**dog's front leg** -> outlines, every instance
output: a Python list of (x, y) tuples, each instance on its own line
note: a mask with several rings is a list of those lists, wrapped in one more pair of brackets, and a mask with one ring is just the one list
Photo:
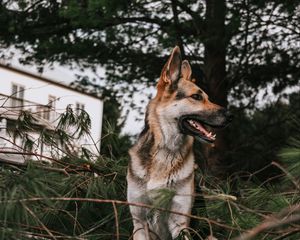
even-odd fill
[[(192, 205), (193, 203), (194, 180), (192, 177), (191, 180), (184, 185), (177, 189), (176, 195), (174, 196), (171, 210), (177, 212), (178, 212), (189, 215), (191, 212)], [(180, 215), (173, 213), (171, 214), (170, 214), (168, 223), (170, 232), (171, 232), (172, 238), (173, 239), (175, 239), (179, 235), (181, 231), (188, 228), (190, 219), (188, 216)], [(186, 236), (185, 239), (189, 239)]]
[[(147, 216), (147, 209), (143, 208), (144, 207), (133, 206), (129, 206), (133, 221), (134, 228), (133, 233), (133, 240), (151, 240), (149, 232), (149, 227), (147, 221), (146, 214)], [(127, 192), (127, 200), (132, 203), (147, 203), (145, 196), (145, 187), (143, 186), (139, 183), (133, 180), (136, 180), (131, 176), (129, 172), (128, 171), (127, 180), (128, 185)]]
[(133, 240), (151, 240), (149, 232), (149, 227), (146, 221), (141, 221), (138, 219), (133, 219), (134, 228), (133, 233)]
[[(189, 221), (190, 221), (189, 217), (171, 213), (168, 222), (170, 233), (171, 231), (172, 239), (175, 239), (179, 235), (182, 230), (187, 230), (187, 229), (189, 226)], [(188, 204), (188, 202), (192, 202), (191, 198), (189, 199), (188, 200), (186, 196), (183, 204), (187, 204), (187, 206), (181, 205), (180, 208), (178, 202), (183, 202), (183, 198), (179, 198), (175, 197), (174, 199), (176, 202), (176, 208), (172, 209), (174, 211), (182, 213), (189, 214), (190, 212), (190, 207)], [(189, 207), (189, 208), (187, 207), (188, 205)]]

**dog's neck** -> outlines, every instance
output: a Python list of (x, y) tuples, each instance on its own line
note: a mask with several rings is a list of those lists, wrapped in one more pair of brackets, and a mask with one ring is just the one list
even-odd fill
[(173, 121), (169, 121), (165, 119), (160, 119), (161, 124), (160, 127), (160, 131), (158, 132), (157, 130), (156, 134), (157, 133), (156, 139), (158, 139), (157, 143), (160, 148), (168, 149), (169, 150), (175, 152), (179, 151), (180, 149), (186, 145), (190, 137), (181, 133), (178, 128), (177, 122)]
[(191, 148), (193, 144), (193, 137), (185, 135), (180, 132), (177, 120), (175, 119), (167, 119), (157, 113), (156, 109), (152, 108), (150, 103), (148, 110), (148, 119), (146, 119), (148, 132), (148, 136), (149, 134), (153, 135), (153, 147), (158, 151), (164, 151), (171, 152), (174, 154), (178, 153), (179, 154), (187, 148)]
[(131, 160), (130, 169), (139, 169), (139, 171), (131, 174), (136, 175), (143, 180), (146, 176), (150, 176), (146, 172), (160, 173), (162, 171), (171, 174), (181, 168), (183, 163), (190, 160), (189, 168), (193, 162), (193, 155), (192, 151), (193, 141), (193, 137), (182, 134), (179, 129), (176, 119), (173, 120), (160, 117), (156, 112), (156, 108), (151, 108), (151, 104), (147, 111), (145, 120), (145, 128), (141, 133), (137, 142), (130, 150)]

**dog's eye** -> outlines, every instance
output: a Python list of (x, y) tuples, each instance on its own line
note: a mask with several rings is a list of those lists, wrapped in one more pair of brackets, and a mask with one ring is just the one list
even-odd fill
[(202, 95), (198, 94), (194, 94), (190, 96), (192, 97), (192, 98), (196, 100), (200, 100), (199, 101), (203, 99)]

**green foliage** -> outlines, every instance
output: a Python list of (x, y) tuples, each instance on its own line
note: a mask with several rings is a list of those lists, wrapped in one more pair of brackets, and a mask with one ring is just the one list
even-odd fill
[[(81, 154), (67, 153), (60, 159), (45, 161), (30, 160), (26, 166), (6, 164), (0, 165), (0, 239), (45, 239), (49, 238), (78, 239), (130, 239), (133, 227), (126, 197), (126, 171), (128, 159), (124, 155), (117, 158), (111, 158), (100, 155), (95, 158), (86, 148)], [(197, 222), (198, 226), (182, 232), (178, 238), (183, 240), (185, 235), (190, 239), (204, 239), (209, 235), (221, 239), (233, 239), (269, 219), (272, 214), (276, 214), (289, 207), (300, 203), (299, 161), (300, 135), (297, 121), (295, 129), (297, 129), (287, 147), (281, 150), (279, 155), (281, 162), (276, 163), (280, 171), (277, 182), (272, 182), (270, 178), (262, 182), (253, 174), (247, 176), (230, 178), (222, 181), (197, 170), (196, 179), (201, 178), (201, 187), (202, 193), (197, 193), (195, 198), (201, 197), (205, 199), (205, 205), (195, 204), (192, 219)], [(155, 216), (161, 209), (169, 210), (174, 191), (167, 189), (149, 192), (147, 196), (149, 205), (153, 206), (148, 215), (149, 220)], [(256, 235), (254, 239), (279, 239), (287, 234), (290, 240), (297, 240), (300, 236), (297, 230), (298, 225), (288, 224), (288, 226), (275, 227), (270, 230), (267, 229)], [(66, 129), (66, 125), (71, 126), (78, 130), (78, 125), (84, 124), (68, 108), (60, 123), (60, 129)], [(44, 138), (49, 144), (51, 136), (46, 134)], [(168, 217), (168, 211), (163, 211), (162, 217)], [(293, 215), (288, 213), (283, 219)]]
[[(177, 44), (182, 48), (184, 57), (191, 61), (198, 84), (207, 87), (210, 96), (225, 105), (230, 98), (229, 104), (235, 113), (235, 121), (223, 134), (224, 142), (229, 144), (227, 151), (221, 153), (226, 167), (222, 170), (227, 179), (221, 181), (198, 169), (196, 176), (201, 188), (196, 197), (203, 199), (195, 204), (194, 217), (204, 216), (208, 219), (195, 218), (196, 224), (191, 233), (196, 240), (212, 235), (220, 239), (232, 239), (257, 225), (282, 209), (299, 203), (299, 147), (299, 93), (290, 96), (289, 104), (279, 101), (258, 109), (258, 95), (261, 89), (271, 90), (278, 97), (284, 89), (299, 85), (299, 49), (296, 44), (299, 40), (299, 1), (227, 1), (222, 13), (222, 3), (209, 5), (201, 1), (121, 1), (117, 0), (51, 1), (30, 0), (26, 1), (7, 0), (0, 3), (0, 46), (5, 49), (0, 56), (6, 56), (6, 47), (13, 46), (23, 53), (19, 61), (23, 63), (37, 63), (42, 67), (45, 62), (66, 64), (76, 62), (83, 70), (89, 66), (94, 70), (99, 63), (106, 71), (105, 88), (82, 77), (76, 87), (102, 96), (105, 101), (103, 132), (101, 155), (96, 156), (83, 147), (79, 151), (72, 149), (72, 140), (89, 133), (90, 120), (84, 112), (77, 116), (69, 107), (60, 120), (59, 126), (51, 131), (43, 127), (39, 140), (34, 142), (26, 132), (36, 128), (36, 121), (28, 112), (23, 112), (17, 122), (14, 135), (24, 139), (23, 149), (30, 152), (40, 141), (50, 147), (54, 157), (45, 161), (32, 161), (26, 166), (0, 165), (0, 219), (1, 239), (43, 239), (47, 238), (78, 239), (130, 239), (132, 226), (127, 204), (116, 204), (116, 210), (112, 203), (103, 203), (95, 200), (126, 200), (126, 180), (127, 150), (131, 144), (129, 136), (122, 136), (121, 131), (124, 121), (121, 117), (122, 107), (120, 103), (126, 90), (135, 91), (134, 84), (154, 85), (168, 54), (166, 50)], [(298, 224), (284, 227), (267, 230), (257, 235), (255, 239), (300, 239)], [(165, 191), (159, 193), (151, 204), (168, 209), (172, 192)], [(59, 143), (70, 147), (63, 150), (63, 157), (57, 158)], [(199, 158), (205, 164), (203, 154), (198, 152)], [(226, 75), (220, 71), (226, 67)], [(224, 13), (224, 22), (219, 20)], [(212, 61), (208, 62), (209, 56), (213, 56)], [(203, 163), (199, 169), (206, 169)], [(118, 93), (109, 88), (118, 89)], [(209, 15), (218, 12), (217, 16)], [(69, 198), (59, 200), (54, 198)]]
[(19, 115), (14, 128), (12, 134), (14, 141), (18, 138), (24, 139), (24, 148), (30, 150), (31, 150), (34, 144), (34, 143), (30, 137), (28, 136), (27, 132), (33, 130), (35, 125), (33, 124), (37, 121), (36, 120), (30, 113), (30, 112), (25, 111), (21, 111)]
[(73, 132), (71, 134), (72, 138), (78, 139), (79, 138), (86, 134), (88, 135), (90, 133), (91, 121), (90, 117), (89, 116), (85, 110), (81, 109), (79, 114), (77, 115), (73, 113), (73, 110), (71, 106), (68, 106), (65, 112), (60, 117), (59, 121), (57, 125), (57, 129), (63, 130), (63, 131), (67, 129), (74, 128)]
[[(64, 167), (68, 167), (70, 174), (66, 175), (53, 170), (57, 167), (63, 170), (62, 165), (50, 164), (42, 164), (35, 162), (30, 163), (27, 167), (22, 169), (9, 166), (1, 166), (1, 205), (0, 209), (1, 213), (1, 239), (7, 239), (9, 231), (13, 228), (16, 236), (26, 237), (26, 232), (32, 232), (33, 235), (48, 234), (45, 229), (47, 228), (55, 235), (68, 236), (76, 238), (103, 239), (110, 239), (114, 233), (113, 228), (109, 221), (114, 221), (113, 209), (111, 204), (101, 204), (71, 201), (70, 202), (50, 200), (49, 198), (57, 197), (70, 198), (118, 199), (125, 200), (124, 189), (125, 169), (126, 161), (122, 160), (118, 161), (113, 161), (100, 159), (95, 162), (91, 162), (78, 159), (71, 161), (66, 162)], [(128, 211), (124, 212), (123, 208), (118, 206), (119, 220), (129, 218)], [(31, 199), (37, 197), (43, 199), (39, 201), (28, 201), (19, 202), (20, 199)], [(89, 164), (91, 170), (84, 170), (85, 164)], [(111, 172), (114, 167), (119, 172)], [(71, 173), (72, 167), (75, 173)], [(42, 225), (48, 226), (44, 228), (43, 229)], [(79, 170), (82, 165), (82, 171)], [(131, 222), (128, 220), (128, 226)], [(104, 237), (108, 234), (107, 238)]]

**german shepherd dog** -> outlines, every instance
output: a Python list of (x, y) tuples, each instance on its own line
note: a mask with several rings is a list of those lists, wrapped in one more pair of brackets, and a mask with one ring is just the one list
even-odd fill
[[(179, 47), (175, 47), (163, 69), (157, 87), (157, 95), (148, 103), (145, 120), (145, 128), (141, 133), (136, 144), (129, 151), (131, 159), (128, 166), (127, 181), (128, 185), (127, 198), (129, 202), (151, 204), (163, 188), (174, 192), (169, 210), (190, 214), (193, 203), (194, 185), (194, 156), (192, 148), (194, 138), (209, 143), (214, 142), (216, 135), (206, 129), (207, 125), (211, 127), (224, 127), (229, 122), (231, 117), (227, 110), (209, 101), (207, 94), (192, 82), (191, 77), (192, 71), (188, 60), (182, 61)], [(130, 206), (130, 211), (133, 218), (134, 229), (133, 234), (133, 240), (175, 239), (182, 231), (187, 229), (189, 225), (189, 217), (171, 213), (164, 217), (162, 212), (157, 212), (150, 214), (151, 210), (135, 206)]]

